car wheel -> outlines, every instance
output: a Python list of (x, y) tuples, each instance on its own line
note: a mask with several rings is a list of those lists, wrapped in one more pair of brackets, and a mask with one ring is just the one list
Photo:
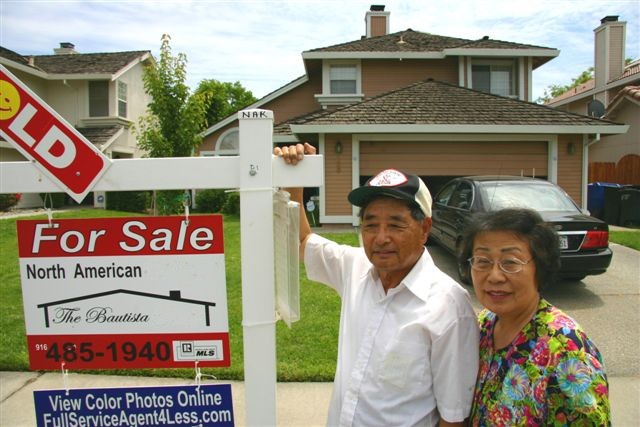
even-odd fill
[[(456, 255), (456, 260), (458, 276), (459, 280), (464, 284), (471, 285), (470, 270), (468, 263), (461, 263), (457, 260), (460, 258)], [(456, 246), (456, 254), (460, 253), (460, 249), (461, 242), (458, 242)]]
[(466, 265), (458, 263), (458, 276), (460, 280), (463, 284), (470, 285), (471, 285), (471, 281), (469, 275), (468, 267)]

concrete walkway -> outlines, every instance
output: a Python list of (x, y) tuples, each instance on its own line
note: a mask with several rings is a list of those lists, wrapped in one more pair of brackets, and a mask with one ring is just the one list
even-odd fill
[[(59, 389), (64, 388), (62, 374), (55, 372), (44, 373), (34, 372), (0, 372), (0, 427), (31, 427), (36, 425), (33, 394), (33, 390)], [(332, 388), (332, 383), (277, 383), (277, 414), (278, 426), (291, 427), (323, 426), (326, 422), (326, 415)], [(613, 426), (634, 427), (639, 425), (640, 415), (640, 378), (617, 377), (609, 378)], [(136, 387), (143, 386), (178, 385), (194, 385), (193, 379), (188, 379), (94, 375), (69, 373), (68, 384), (70, 388)], [(232, 384), (232, 390), (235, 426), (245, 426), (244, 383), (224, 381), (212, 382), (202, 381), (206, 383)]]
[[(0, 427), (36, 427), (33, 390), (64, 389), (62, 374), (57, 372), (42, 373), (38, 372), (12, 372), (2, 371), (0, 375)], [(326, 415), (333, 383), (277, 383), (277, 414), (278, 426), (292, 427), (303, 426), (324, 426), (326, 422)], [(96, 388), (185, 385), (195, 385), (194, 379), (93, 375), (68, 373), (68, 388)], [(231, 381), (206, 381), (202, 379), (202, 384), (231, 384), (232, 391), (235, 426), (246, 426), (245, 419), (244, 383)]]

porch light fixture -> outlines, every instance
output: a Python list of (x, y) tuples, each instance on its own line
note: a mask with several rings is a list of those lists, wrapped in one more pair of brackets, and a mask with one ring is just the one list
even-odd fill
[(570, 142), (567, 146), (567, 152), (569, 155), (573, 155), (575, 151), (575, 147), (573, 142)]
[(343, 146), (341, 141), (339, 139), (335, 144), (334, 149), (336, 154), (341, 154), (343, 151)]

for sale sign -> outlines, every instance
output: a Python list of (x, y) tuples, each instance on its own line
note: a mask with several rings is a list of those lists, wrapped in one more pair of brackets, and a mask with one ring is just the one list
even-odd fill
[(16, 149), (28, 159), (33, 160), (43, 173), (56, 183), (76, 201), (80, 203), (110, 165), (110, 160), (91, 143), (5, 68), (0, 65), (0, 135), (8, 141), (12, 142)]
[(22, 220), (17, 222), (21, 277), (30, 365), (31, 369), (59, 369), (63, 362), (68, 369), (193, 367), (196, 360), (200, 366), (230, 366), (222, 217), (218, 215), (190, 216), (188, 222), (183, 216), (56, 220), (51, 223), (47, 221)]

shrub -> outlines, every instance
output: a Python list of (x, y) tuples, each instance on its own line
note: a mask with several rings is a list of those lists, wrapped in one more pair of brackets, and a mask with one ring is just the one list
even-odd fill
[(108, 192), (106, 198), (106, 208), (109, 210), (115, 210), (129, 212), (136, 212), (145, 213), (149, 207), (150, 203), (150, 193), (146, 191), (122, 191), (120, 192)]
[(227, 197), (223, 206), (222, 211), (224, 214), (228, 214), (239, 215), (240, 213), (240, 196), (238, 192), (229, 192), (231, 193), (226, 193)]
[(19, 196), (16, 194), (0, 194), (0, 210), (5, 211), (16, 205), (19, 200)]
[(40, 193), (40, 196), (42, 199), (46, 208), (54, 208), (52, 209), (60, 208), (66, 205), (67, 193)]
[(215, 213), (222, 211), (228, 195), (223, 189), (206, 189), (204, 190), (198, 190), (196, 194), (196, 204), (198, 212)]

